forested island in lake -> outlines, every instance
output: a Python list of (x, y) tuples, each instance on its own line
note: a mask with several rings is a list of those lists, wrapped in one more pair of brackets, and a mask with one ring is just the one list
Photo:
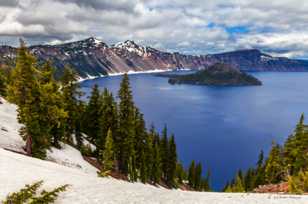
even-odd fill
[(243, 72), (235, 68), (230, 65), (222, 63), (216, 63), (208, 68), (191, 74), (183, 75), (168, 74), (169, 80), (167, 81), (171, 84), (190, 84), (199, 85), (220, 86), (243, 86), (258, 85), (262, 85), (262, 82), (253, 76)]

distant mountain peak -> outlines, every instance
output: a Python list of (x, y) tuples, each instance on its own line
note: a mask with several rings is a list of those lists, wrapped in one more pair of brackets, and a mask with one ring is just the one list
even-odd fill
[(63, 47), (67, 47), (75, 49), (79, 49), (79, 50), (91, 48), (106, 48), (109, 46), (101, 40), (97, 38), (93, 37), (91, 37), (81, 40), (67, 43), (59, 45), (56, 46)]
[[(182, 54), (177, 52), (162, 51), (154, 48), (140, 45), (134, 41), (128, 40), (109, 46), (100, 39), (94, 37), (90, 37), (85, 39), (77, 41), (54, 45), (48, 45), (44, 44), (38, 45), (34, 45), (29, 47), (30, 52), (34, 54), (40, 62), (44, 62), (48, 60), (53, 61), (58, 71), (57, 75), (61, 75), (61, 70), (66, 65), (71, 65), (81, 77), (98, 76), (109, 74), (133, 71), (145, 71), (158, 69), (165, 70), (182, 68), (197, 69), (202, 69), (207, 68), (215, 63), (220, 62), (229, 64), (243, 71), (308, 71), (308, 60), (295, 60), (286, 58), (270, 56), (257, 49), (249, 49), (215, 54), (195, 56)], [(15, 63), (17, 48), (7, 46), (0, 46), (0, 65), (10, 66)]]
[(85, 41), (95, 44), (99, 44), (104, 43), (103, 41), (97, 38), (93, 37), (90, 37), (84, 40)]
[(131, 40), (127, 40), (123, 42), (120, 42), (114, 45), (114, 47), (121, 49), (124, 49), (128, 51), (129, 52), (135, 53), (139, 55), (140, 56), (142, 56), (146, 54), (146, 48), (143, 46), (139, 45), (133, 41)]
[(132, 40), (125, 40), (127, 41), (120, 42), (116, 44), (115, 43), (115, 47), (143, 47), (139, 45)]

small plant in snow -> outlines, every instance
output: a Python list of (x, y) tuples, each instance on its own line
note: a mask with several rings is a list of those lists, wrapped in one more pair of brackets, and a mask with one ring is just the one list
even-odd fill
[(1, 202), (4, 204), (47, 204), (54, 203), (57, 198), (59, 193), (63, 192), (67, 189), (68, 185), (64, 185), (54, 189), (54, 190), (50, 191), (46, 191), (46, 190), (41, 191), (39, 195), (37, 195), (37, 190), (42, 186), (43, 182), (44, 181), (39, 181), (31, 185), (26, 185), (25, 188), (21, 189), (20, 191), (10, 194), (5, 198), (7, 199)]

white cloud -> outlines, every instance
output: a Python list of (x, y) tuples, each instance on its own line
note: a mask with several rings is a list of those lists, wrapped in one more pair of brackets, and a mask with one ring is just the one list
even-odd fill
[[(7, 40), (7, 36), (26, 37), (31, 43), (46, 42), (57, 42), (80, 39), (90, 36), (96, 36), (102, 38), (108, 43), (131, 39), (141, 43), (158, 47), (164, 49), (201, 54), (247, 48), (259, 48), (273, 53), (295, 57), (308, 57), (307, 39), (308, 31), (308, 1), (304, 0), (253, 0), (237, 0), (233, 1), (225, 0), (172, 0), (168, 1), (162, 0), (45, 0), (21, 0), (19, 1), (0, 1), (0, 38)], [(243, 27), (248, 30), (243, 33), (228, 33), (225, 27)]]

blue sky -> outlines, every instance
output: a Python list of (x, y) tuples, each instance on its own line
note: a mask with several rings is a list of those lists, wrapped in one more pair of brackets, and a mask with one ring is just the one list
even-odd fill
[(19, 37), (24, 37), (29, 44), (46, 43), (54, 44), (82, 39), (90, 36), (94, 36), (110, 44), (126, 40), (133, 40), (143, 45), (148, 45), (160, 49), (170, 51), (177, 51), (192, 54), (204, 54), (243, 49), (257, 48), (276, 56), (283, 56), (295, 58), (308, 58), (308, 1), (302, 0), (260, 0), (256, 1), (247, 0), (159, 0), (41, 0), (0, 0), (0, 43), (5, 44), (16, 45)]

